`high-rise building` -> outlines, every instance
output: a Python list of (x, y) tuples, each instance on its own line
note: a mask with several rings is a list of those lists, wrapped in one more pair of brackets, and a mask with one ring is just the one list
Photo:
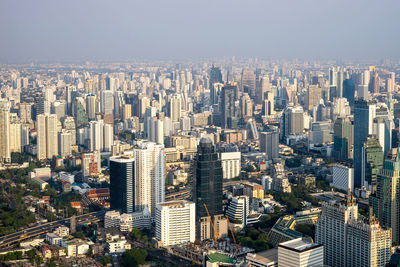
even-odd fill
[(347, 99), (350, 105), (350, 106), (354, 106), (354, 102), (355, 96), (356, 87), (354, 81), (351, 79), (345, 79), (343, 83), (343, 97)]
[(226, 211), (226, 215), (233, 221), (236, 221), (237, 223), (241, 223), (242, 227), (247, 225), (247, 220), (249, 213), (250, 209), (249, 204), (249, 197), (244, 195), (241, 196), (233, 197), (232, 197), (229, 203), (228, 208)]
[(389, 261), (391, 253), (391, 229), (382, 228), (372, 214), (372, 209), (371, 207), (368, 222), (358, 219), (358, 206), (348, 190), (347, 203), (324, 203), (322, 206), (322, 211), (316, 225), (315, 242), (324, 246), (324, 264), (330, 266), (384, 266)]
[(355, 221), (350, 221), (347, 228), (347, 243), (346, 260), (347, 266), (378, 266), (376, 267), (384, 266), (390, 261), (392, 243), (391, 234), (391, 228), (382, 228), (374, 217), (370, 215), (369, 221), (365, 222), (361, 220)]
[(362, 157), (361, 164), (362, 178), (364, 182), (364, 186), (365, 186), (371, 190), (371, 192), (375, 192), (377, 184), (377, 176), (379, 171), (383, 166), (383, 159), (384, 159), (382, 147), (380, 145), (379, 141), (376, 136), (370, 135), (367, 139), (362, 148)]
[(96, 111), (96, 95), (90, 94), (92, 95), (87, 95), (86, 100), (86, 110), (88, 117), (89, 120), (93, 120), (95, 119)]
[(71, 155), (72, 153), (72, 152), (71, 133), (67, 130), (63, 129), (58, 135), (58, 143), (59, 147), (58, 152), (59, 150), (59, 155), (61, 155), (61, 157), (65, 157)]
[(155, 225), (156, 239), (161, 242), (161, 245), (166, 247), (173, 245), (177, 245), (189, 242), (193, 243), (195, 240), (195, 203), (184, 200), (180, 200), (178, 201), (172, 201), (159, 203), (156, 205), (155, 220)]
[(182, 104), (182, 100), (181, 95), (177, 94), (175, 96), (174, 94), (170, 100), (169, 107), (170, 117), (173, 122), (177, 122), (181, 116)]
[(54, 156), (58, 155), (58, 137), (57, 122), (58, 122), (56, 114), (38, 114), (36, 123), (37, 135), (37, 157), (39, 160), (46, 159), (50, 159)]
[(368, 135), (372, 134), (373, 128), (373, 119), (375, 116), (375, 112), (376, 108), (374, 103), (361, 99), (355, 100), (354, 115), (354, 151), (353, 155), (354, 161), (354, 185), (359, 188), (363, 185), (362, 166), (362, 149), (364, 142), (366, 142)]
[(240, 173), (241, 169), (241, 152), (223, 152), (221, 153), (221, 157), (223, 172), (223, 178), (226, 179), (230, 179), (238, 177)]
[(302, 107), (301, 106), (297, 106), (295, 107), (288, 107), (285, 111), (282, 117), (282, 126), (281, 130), (283, 128), (282, 132), (283, 136), (288, 137), (286, 136), (293, 135), (302, 134), (304, 131), (304, 111)]
[(222, 76), (222, 74), (220, 68), (213, 66), (212, 67), (210, 70), (209, 89), (212, 90), (213, 90), (215, 82), (216, 83), (223, 83)]
[(399, 148), (393, 148), (388, 153), (385, 159), (383, 168), (379, 172), (377, 178), (377, 191), (369, 197), (369, 203), (373, 208), (374, 213), (382, 226), (390, 227), (392, 230), (392, 240), (395, 242), (400, 242), (400, 153)]
[(264, 132), (260, 133), (260, 150), (261, 152), (265, 152), (269, 160), (275, 159), (279, 157), (279, 132), (277, 131), (271, 131), (269, 132)]
[(135, 200), (135, 161), (133, 157), (111, 157), (110, 160), (110, 206), (112, 210), (120, 210), (125, 213), (130, 213), (134, 212)]
[(19, 108), (19, 116), (23, 124), (31, 123), (32, 121), (32, 103), (20, 103)]
[(242, 97), (240, 99), (240, 105), (241, 117), (244, 119), (251, 118), (253, 115), (253, 102), (250, 97), (247, 93), (243, 93)]
[(353, 124), (349, 117), (340, 117), (336, 119), (333, 127), (334, 131), (333, 142), (334, 140), (333, 155), (334, 157), (340, 160), (347, 160), (352, 158), (353, 146)]
[(21, 152), (21, 123), (16, 113), (11, 113), (10, 115), (9, 134), (10, 148), (10, 152)]
[(113, 144), (113, 129), (112, 125), (104, 123), (102, 120), (98, 120), (100, 121), (91, 121), (89, 124), (89, 133), (90, 147), (90, 151), (96, 151), (94, 150), (110, 152)]
[(307, 93), (305, 99), (305, 105), (308, 110), (312, 110), (313, 107), (317, 105), (322, 97), (322, 89), (317, 85), (310, 85), (308, 88)]
[(358, 206), (350, 193), (348, 195), (346, 204), (338, 203), (322, 203), (322, 211), (316, 226), (315, 239), (315, 243), (320, 244), (324, 246), (324, 264), (331, 266), (349, 266), (346, 264), (347, 250), (347, 227), (350, 220), (358, 220)]
[(332, 174), (333, 172), (331, 186), (344, 191), (350, 190), (350, 192), (353, 192), (354, 188), (354, 169), (343, 165), (337, 164), (335, 164), (332, 169), (333, 169)]
[(263, 99), (262, 115), (266, 116), (270, 116), (275, 114), (274, 107), (274, 93), (272, 92), (266, 92), (265, 94), (266, 96), (264, 101)]
[(82, 173), (84, 177), (90, 176), (93, 175), (97, 175), (100, 173), (101, 165), (101, 161), (100, 152), (96, 150), (91, 153), (83, 153), (82, 156)]
[(222, 89), (221, 108), (221, 126), (224, 128), (237, 128), (239, 114), (239, 110), (236, 105), (236, 101), (238, 100), (237, 89), (237, 85), (233, 83), (229, 85), (225, 85)]
[(153, 218), (154, 217), (156, 204), (165, 201), (165, 168), (164, 145), (158, 144), (151, 142), (144, 142), (134, 149), (133, 153), (135, 160), (135, 210), (138, 211), (142, 210), (147, 206)]
[(255, 97), (256, 85), (256, 77), (253, 70), (246, 68), (242, 70), (242, 74), (241, 83), (243, 93), (244, 92), (247, 93), (253, 98)]
[(112, 91), (101, 91), (100, 100), (101, 108), (101, 112), (105, 115), (109, 115), (113, 114), (113, 110), (114, 106), (113, 101), (114, 100), (113, 93)]
[[(223, 213), (222, 206), (222, 189), (223, 173), (222, 164), (218, 154), (210, 139), (206, 138), (201, 138), (196, 158), (194, 162), (194, 175), (193, 198), (196, 204), (197, 239), (202, 239), (202, 223), (199, 223), (203, 220), (208, 221), (208, 226), (209, 228), (208, 212), (212, 219), (215, 215), (219, 215)], [(205, 207), (207, 205), (208, 214)]]
[(10, 139), (10, 105), (8, 101), (4, 100), (0, 100), (0, 161), (3, 162), (11, 162)]

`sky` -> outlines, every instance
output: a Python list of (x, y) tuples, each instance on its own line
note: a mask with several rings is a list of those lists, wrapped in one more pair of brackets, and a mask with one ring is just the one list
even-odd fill
[(33, 0), (0, 0), (0, 62), (61, 61), (107, 61), (130, 60), (177, 60), (234, 57), (251, 57), (263, 59), (368, 59), (399, 58), (400, 54), (399, 14), (400, 8), (400, 0), (203, 0)]

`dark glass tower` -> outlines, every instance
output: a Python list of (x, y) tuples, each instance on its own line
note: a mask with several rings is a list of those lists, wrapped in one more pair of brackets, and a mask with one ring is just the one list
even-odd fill
[(110, 206), (112, 210), (120, 210), (125, 213), (129, 213), (134, 212), (134, 158), (120, 157), (110, 158)]
[(347, 160), (351, 158), (351, 154), (353, 143), (353, 126), (352, 121), (347, 116), (343, 118), (337, 118), (334, 124), (334, 146), (333, 153), (334, 157), (340, 160)]
[(221, 111), (222, 118), (221, 123), (223, 128), (237, 128), (239, 114), (238, 113), (239, 110), (236, 108), (235, 103), (238, 98), (238, 89), (237, 85), (233, 84), (229, 84), (231, 85), (227, 85), (222, 88), (222, 101), (221, 105), (222, 113)]
[(362, 149), (364, 144), (367, 140), (368, 136), (372, 130), (372, 120), (375, 114), (375, 106), (373, 102), (366, 101), (362, 99), (355, 100), (354, 115), (354, 151), (353, 155), (354, 167), (354, 186), (359, 188), (363, 185), (362, 166)]
[(195, 174), (193, 193), (193, 197), (196, 204), (196, 218), (208, 217), (204, 204), (206, 204), (211, 217), (218, 215), (223, 213), (222, 206), (222, 202), (223, 190), (222, 186), (223, 180), (222, 164), (218, 154), (215, 149), (215, 148), (210, 139), (206, 138), (202, 138), (199, 145), (196, 159), (194, 163), (194, 176)]
[(351, 79), (345, 79), (343, 83), (343, 97), (345, 97), (348, 101), (350, 105), (350, 106), (354, 106), (355, 90), (355, 84), (353, 80)]
[(220, 68), (216, 67), (213, 66), (210, 70), (209, 88), (210, 89), (212, 90), (214, 86), (214, 83), (223, 83), (222, 78), (222, 74)]

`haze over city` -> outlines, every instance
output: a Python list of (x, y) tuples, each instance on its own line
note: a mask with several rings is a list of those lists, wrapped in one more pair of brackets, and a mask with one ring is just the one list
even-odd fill
[(180, 0), (158, 1), (101, 1), (57, 1), (45, 0), (33, 1), (25, 0), (19, 1), (5, 0), (0, 3), (0, 62), (53, 61), (83, 61), (88, 60), (101, 61), (124, 60), (181, 60), (232, 57), (279, 58), (364, 60), (399, 57), (398, 11), (400, 10), (400, 2), (395, 0), (382, 1), (360, 0), (345, 1), (347, 0), (330, 1), (310, 0), (294, 1), (248, 0), (218, 0), (192, 1)]

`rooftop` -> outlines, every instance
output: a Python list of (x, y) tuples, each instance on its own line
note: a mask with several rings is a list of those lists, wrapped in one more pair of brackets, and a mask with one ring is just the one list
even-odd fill
[(279, 247), (281, 247), (294, 250), (298, 252), (302, 252), (312, 248), (320, 246), (320, 245), (306, 241), (301, 238), (297, 238), (289, 241), (283, 242), (279, 244)]
[(224, 254), (218, 253), (214, 253), (207, 255), (210, 261), (210, 262), (214, 263), (218, 262), (222, 263), (226, 263), (233, 264), (235, 261), (235, 259), (228, 256)]

